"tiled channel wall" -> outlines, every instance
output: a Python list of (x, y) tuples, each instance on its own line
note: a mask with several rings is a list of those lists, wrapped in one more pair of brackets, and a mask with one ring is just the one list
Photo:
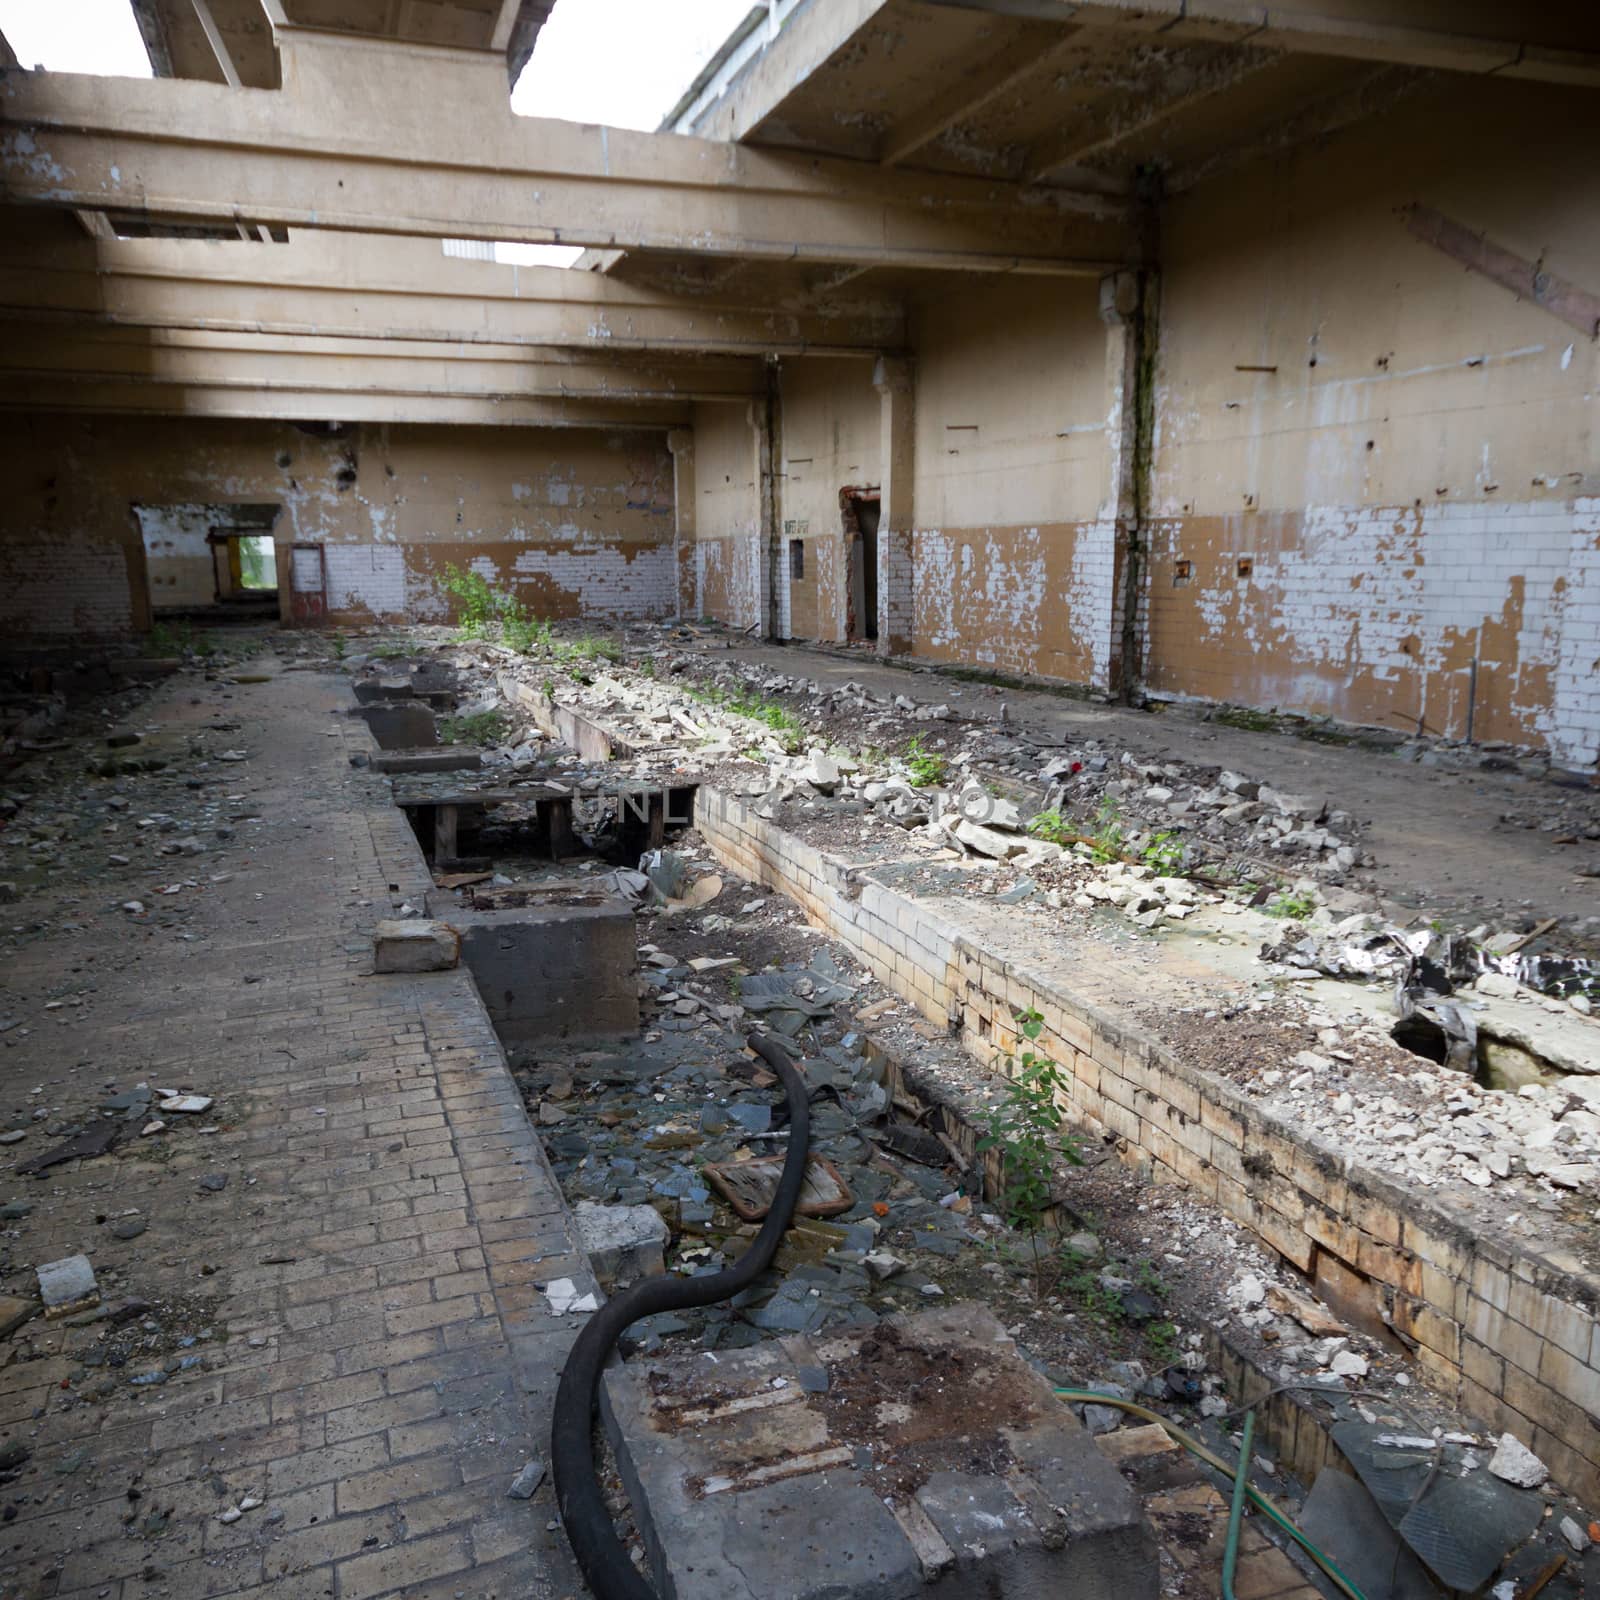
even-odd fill
[(1015, 1045), (1015, 1012), (1034, 1008), (1045, 1018), (1041, 1044), (1072, 1076), (1067, 1106), (1074, 1118), (1117, 1135), (1119, 1155), (1154, 1181), (1184, 1184), (1248, 1228), (1321, 1287), (1344, 1313), (1387, 1322), (1437, 1386), (1492, 1428), (1512, 1431), (1546, 1461), (1568, 1490), (1589, 1501), (1600, 1499), (1600, 1338), (1595, 1322), (1600, 1281), (1565, 1251), (1518, 1249), (1450, 1213), (1451, 1196), (1408, 1191), (1359, 1167), (1260, 1109), (1227, 1083), (1186, 1067), (1167, 1049), (1070, 990), (1043, 955), (1006, 951), (1003, 925), (972, 901), (919, 902), (881, 881), (893, 869), (855, 867), (805, 844), (728, 793), (702, 785), (696, 801), (696, 827), (719, 860), (748, 879), (785, 893), (819, 926), (851, 948), (882, 982), (932, 1020), (958, 1028), (975, 1058), (992, 1062)]

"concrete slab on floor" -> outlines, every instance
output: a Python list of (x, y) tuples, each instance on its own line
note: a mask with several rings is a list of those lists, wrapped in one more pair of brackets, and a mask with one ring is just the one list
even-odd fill
[(663, 1600), (758, 1594), (765, 1600), (907, 1600), (938, 1580), (943, 1592), (1016, 1600), (1070, 1594), (1077, 1600), (1154, 1600), (1157, 1590), (1156, 1548), (1134, 1493), (985, 1309), (965, 1304), (825, 1336), (795, 1337), (739, 1351), (636, 1362), (608, 1373), (602, 1406)]

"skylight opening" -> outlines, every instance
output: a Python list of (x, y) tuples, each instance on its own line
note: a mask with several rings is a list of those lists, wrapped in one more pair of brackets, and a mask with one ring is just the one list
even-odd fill
[(128, 0), (0, 0), (0, 28), (22, 67), (67, 73), (142, 78), (153, 77), (151, 63)]

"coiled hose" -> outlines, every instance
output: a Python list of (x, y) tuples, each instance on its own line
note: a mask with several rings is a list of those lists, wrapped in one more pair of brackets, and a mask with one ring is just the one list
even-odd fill
[(751, 1034), (746, 1042), (778, 1074), (786, 1091), (790, 1130), (787, 1157), (772, 1206), (752, 1246), (731, 1266), (713, 1275), (687, 1279), (668, 1276), (648, 1279), (608, 1301), (587, 1323), (571, 1350), (560, 1379), (553, 1412), (551, 1464), (559, 1511), (575, 1558), (596, 1600), (658, 1600), (652, 1587), (636, 1570), (615, 1531), (596, 1479), (593, 1432), (599, 1385), (607, 1356), (623, 1332), (635, 1321), (663, 1312), (712, 1304), (742, 1292), (771, 1264), (804, 1185), (809, 1143), (809, 1101), (807, 1085), (780, 1045), (770, 1038)]

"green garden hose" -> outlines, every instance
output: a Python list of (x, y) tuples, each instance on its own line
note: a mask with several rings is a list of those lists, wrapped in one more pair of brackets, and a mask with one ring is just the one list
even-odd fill
[(1234, 1586), (1240, 1537), (1248, 1484), (1249, 1467), (1255, 1424), (1255, 1416), (1253, 1410), (1246, 1412), (1230, 1510), (1230, 1515), (1222, 1569), (1222, 1600), (1238, 1600)]
[[(1109, 1406), (1136, 1416), (1161, 1428), (1180, 1445), (1236, 1485), (1246, 1474), (1231, 1467), (1199, 1441), (1157, 1412), (1122, 1398), (1089, 1390), (1057, 1388), (1055, 1394), (1066, 1402)], [(1349, 1600), (1367, 1600), (1360, 1588), (1340, 1570), (1337, 1565), (1304, 1535), (1270, 1498), (1247, 1483), (1245, 1492), (1250, 1502), (1304, 1549)], [(1247, 1466), (1247, 1458), (1241, 1456), (1241, 1468)]]

